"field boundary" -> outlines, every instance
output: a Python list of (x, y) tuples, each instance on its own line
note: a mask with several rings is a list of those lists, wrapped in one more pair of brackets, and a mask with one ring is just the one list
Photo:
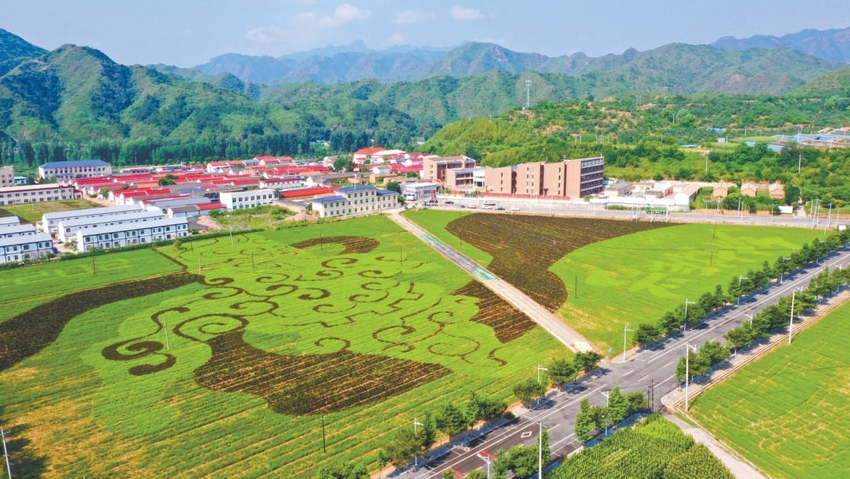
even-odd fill
[[(731, 367), (714, 371), (703, 383), (690, 383), (688, 397), (690, 403), (702, 393), (728, 379), (745, 366), (782, 346), (787, 344), (788, 332), (773, 335), (768, 341), (749, 350), (747, 354), (737, 354), (727, 362)], [(834, 310), (850, 299), (850, 288), (829, 298), (828, 302), (817, 309), (814, 314), (792, 328), (792, 339), (806, 329), (816, 324)], [(677, 389), (662, 398), (662, 403), (669, 409), (687, 414), (684, 408), (685, 395), (683, 390)]]

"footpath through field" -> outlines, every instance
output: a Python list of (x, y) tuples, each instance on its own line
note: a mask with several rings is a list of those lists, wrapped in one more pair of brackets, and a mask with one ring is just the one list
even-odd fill
[(485, 286), (520, 310), (568, 348), (575, 352), (589, 351), (593, 350), (591, 343), (576, 331), (566, 325), (562, 320), (527, 296), (516, 288), (480, 266), (453, 248), (447, 245), (417, 225), (400, 215), (397, 209), (388, 216), (403, 228), (472, 275)]
[(747, 462), (739, 457), (735, 452), (728, 449), (720, 443), (710, 434), (701, 428), (692, 426), (683, 421), (674, 415), (670, 414), (664, 414), (665, 418), (669, 420), (679, 427), (683, 432), (691, 436), (698, 443), (705, 445), (723, 464), (727, 466), (736, 478), (749, 479), (764, 478), (765, 476)]

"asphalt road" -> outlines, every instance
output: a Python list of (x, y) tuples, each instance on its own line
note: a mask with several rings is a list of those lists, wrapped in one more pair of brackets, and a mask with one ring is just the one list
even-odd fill
[[(440, 197), (438, 205), (433, 206), (439, 209), (458, 210), (473, 212), (492, 212), (506, 214), (523, 214), (609, 218), (622, 219), (630, 219), (634, 217), (641, 221), (672, 221), (680, 223), (707, 223), (814, 228), (835, 227), (841, 218), (834, 215), (821, 214), (818, 219), (804, 216), (781, 215), (771, 216), (745, 213), (741, 215), (734, 211), (712, 210), (693, 210), (689, 212), (651, 215), (639, 209), (634, 212), (627, 210), (606, 210), (603, 206), (584, 202), (503, 198), (496, 199), (488, 198)], [(494, 203), (504, 210), (484, 209), (483, 205), (485, 201)], [(842, 224), (850, 223), (850, 218), (845, 218)]]
[[(521, 415), (515, 423), (495, 430), (464, 448), (456, 447), (448, 454), (414, 470), (404, 471), (389, 477), (420, 478), (439, 478), (445, 469), (452, 467), (464, 473), (485, 468), (487, 464), (476, 454), (485, 450), (491, 453), (522, 443), (531, 445), (536, 439), (540, 421), (549, 432), (552, 454), (569, 453), (580, 446), (574, 436), (574, 419), (579, 409), (579, 403), (586, 398), (593, 404), (605, 405), (605, 398), (602, 393), (619, 386), (623, 392), (639, 391), (652, 394), (654, 411), (661, 407), (660, 398), (679, 387), (674, 375), (677, 362), (685, 354), (686, 344), (700, 345), (708, 340), (721, 341), (728, 330), (740, 325), (762, 309), (776, 303), (783, 296), (790, 295), (795, 288), (803, 288), (827, 265), (831, 268), (850, 265), (850, 251), (845, 248), (833, 254), (819, 264), (810, 266), (785, 277), (782, 283), (773, 283), (764, 290), (745, 300), (738, 306), (730, 306), (701, 325), (693, 327), (649, 349), (627, 351), (625, 361), (622, 354), (602, 363), (594, 374), (581, 380), (579, 384), (572, 384), (563, 391), (552, 391), (540, 406)], [(476, 264), (455, 250), (450, 258), (457, 258), (463, 264)], [(748, 354), (745, 350), (737, 354)]]

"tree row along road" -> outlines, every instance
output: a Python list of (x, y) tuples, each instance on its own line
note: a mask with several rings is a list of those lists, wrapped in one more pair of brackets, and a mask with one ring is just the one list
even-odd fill
[(514, 287), (477, 264), (453, 248), (440, 241), (420, 227), (401, 215), (397, 211), (389, 215), (391, 219), (441, 254), (458, 265), (495, 293), (524, 313), (569, 349), (575, 352), (588, 351), (593, 350), (592, 344), (580, 334), (568, 326), (559, 318)]
[[(697, 329), (690, 329), (649, 349), (632, 350), (625, 358), (621, 355), (603, 362), (598, 370), (575, 387), (564, 391), (551, 391), (541, 406), (520, 416), (514, 425), (491, 432), (480, 445), (465, 450), (456, 448), (435, 465), (407, 471), (396, 477), (415, 478), (439, 478), (445, 469), (453, 467), (465, 473), (486, 466), (476, 454), (484, 450), (493, 453), (499, 449), (506, 449), (517, 444), (531, 444), (536, 440), (539, 421), (548, 429), (552, 454), (566, 454), (580, 447), (574, 433), (574, 421), (581, 401), (588, 398), (592, 404), (605, 405), (604, 394), (618, 385), (624, 392), (639, 391), (652, 394), (654, 411), (660, 404), (660, 398), (680, 387), (675, 378), (676, 363), (685, 355), (686, 344), (701, 346), (705, 341), (724, 341), (725, 334), (765, 308), (777, 303), (781, 297), (790, 295), (795, 288), (804, 287), (825, 267), (847, 267), (850, 262), (850, 251), (845, 248), (833, 253), (817, 265), (810, 265), (786, 277), (782, 283), (771, 283), (767, 288), (739, 306), (729, 306)], [(503, 295), (491, 285), (499, 280), (465, 256), (436, 239), (408, 220), (393, 213), (390, 217), (403, 227), (477, 278), (494, 291)], [(587, 341), (575, 332), (575, 336), (555, 337), (574, 351), (578, 349), (569, 345)], [(739, 355), (753, 353), (738, 350)], [(848, 297), (842, 294), (836, 301)], [(552, 315), (555, 321), (563, 322)], [(529, 303), (535, 303), (525, 296)]]

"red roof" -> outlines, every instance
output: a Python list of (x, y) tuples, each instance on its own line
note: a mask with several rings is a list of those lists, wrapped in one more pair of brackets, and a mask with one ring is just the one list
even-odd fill
[(312, 187), (314, 188), (309, 188), (290, 190), (284, 191), (279, 194), (283, 198), (292, 198), (309, 197), (322, 195), (326, 195), (334, 192), (338, 188), (332, 187)]
[(216, 209), (221, 209), (225, 206), (221, 203), (208, 203), (206, 204), (198, 204), (197, 207), (199, 211), (204, 211)]
[(409, 172), (415, 172), (420, 173), (423, 169), (423, 164), (414, 164), (410, 166), (405, 166), (401, 165), (392, 169), (398, 174), (405, 174)]
[(358, 150), (354, 152), (354, 155), (371, 155), (385, 150), (385, 148), (381, 147), (373, 147), (371, 148), (365, 148)]
[(279, 167), (267, 170), (266, 174), (270, 176), (295, 175), (311, 172), (328, 172), (329, 170), (327, 166), (321, 165), (305, 165), (301, 166), (297, 166)]

